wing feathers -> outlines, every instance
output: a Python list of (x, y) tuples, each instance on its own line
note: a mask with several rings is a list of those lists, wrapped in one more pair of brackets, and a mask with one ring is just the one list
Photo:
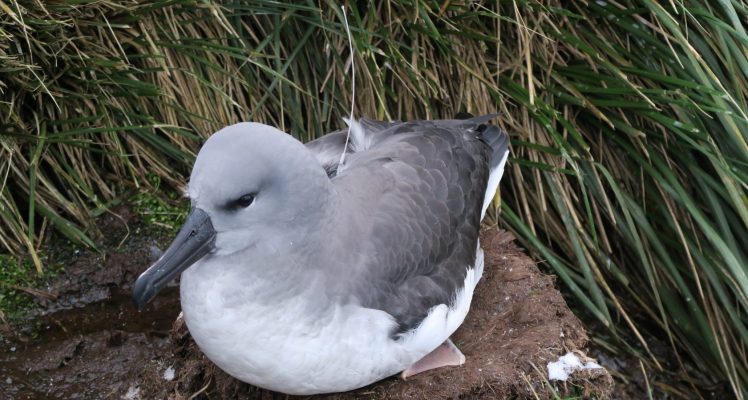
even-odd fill
[[(340, 192), (348, 196), (349, 204), (341, 207), (341, 212), (353, 213), (359, 228), (365, 231), (369, 242), (348, 244), (361, 249), (361, 265), (351, 266), (347, 273), (357, 274), (356, 279), (341, 279), (351, 285), (350, 292), (363, 306), (383, 310), (392, 315), (397, 323), (396, 335), (417, 327), (433, 306), (452, 303), (464, 284), (468, 266), (474, 265), (480, 221), (497, 188), (508, 152), (508, 136), (493, 125), (483, 125), (495, 116), (489, 115), (464, 120), (415, 121), (411, 122), (383, 122), (364, 119), (349, 122), (351, 127), (351, 144), (344, 168), (339, 174), (329, 175)], [(311, 142), (307, 145), (329, 172), (336, 167), (345, 142), (345, 129)]]

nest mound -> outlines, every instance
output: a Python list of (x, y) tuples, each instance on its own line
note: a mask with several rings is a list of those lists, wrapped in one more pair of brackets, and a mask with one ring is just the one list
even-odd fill
[[(540, 272), (533, 261), (516, 245), (510, 232), (488, 229), (482, 232), (481, 238), (485, 253), (484, 276), (475, 293), (471, 309), (465, 321), (452, 338), (467, 358), (466, 364), (459, 367), (438, 369), (414, 376), (406, 381), (392, 377), (352, 392), (306, 397), (318, 399), (348, 399), (371, 398), (406, 399), (445, 398), (550, 398), (553, 394), (600, 398), (609, 397), (614, 382), (605, 369), (589, 369), (576, 372), (565, 382), (548, 380), (547, 364), (570, 351), (585, 359), (582, 350), (589, 340), (580, 321), (572, 314), (558, 290), (554, 286), (554, 278)], [(261, 399), (275, 397), (273, 393), (238, 381), (217, 368), (199, 351), (181, 318), (175, 321), (171, 334), (175, 379), (168, 381), (163, 378), (163, 367), (143, 372), (140, 387), (146, 398), (170, 398), (175, 399), (202, 398)], [(162, 366), (170, 360), (160, 360)]]

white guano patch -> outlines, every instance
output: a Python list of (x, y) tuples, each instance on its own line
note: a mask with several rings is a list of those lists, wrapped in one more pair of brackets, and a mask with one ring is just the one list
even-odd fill
[(164, 371), (163, 375), (163, 379), (167, 381), (170, 381), (174, 380), (175, 376), (175, 369), (172, 367), (174, 366), (170, 366)]
[(548, 375), (548, 380), (555, 380), (566, 381), (572, 373), (579, 370), (594, 369), (603, 369), (600, 365), (591, 361), (583, 364), (577, 355), (569, 351), (568, 353), (560, 357), (557, 361), (547, 363)]
[(132, 385), (130, 385), (127, 391), (122, 397), (123, 400), (141, 400), (140, 388), (138, 386)]

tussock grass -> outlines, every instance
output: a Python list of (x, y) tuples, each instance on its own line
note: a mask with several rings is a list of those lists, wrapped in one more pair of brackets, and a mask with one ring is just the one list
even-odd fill
[[(0, 0), (0, 154), (0, 244), (11, 253), (30, 255), (41, 272), (37, 251), (45, 234), (53, 228), (72, 239), (93, 246), (90, 221), (128, 188), (149, 187), (148, 173), (159, 177), (162, 183), (178, 189), (203, 137), (228, 123), (256, 119), (289, 131), (304, 141), (339, 127), (351, 102), (348, 70), (352, 61), (357, 67), (356, 115), (387, 119), (441, 118), (464, 110), (475, 114), (502, 111), (501, 125), (512, 134), (512, 162), (502, 189), (502, 219), (547, 267), (553, 269), (571, 295), (609, 332), (605, 345), (639, 357), (653, 375), (653, 387), (676, 395), (726, 382), (739, 399), (748, 393), (746, 306), (748, 302), (748, 144), (748, 56), (748, 5), (743, 1), (628, 1), (564, 2), (557, 0), (480, 3), (387, 1), (348, 7), (356, 56), (349, 52), (341, 12), (335, 3), (143, 1), (53, 2)], [(650, 348), (649, 336), (657, 336), (671, 346), (674, 361)]]

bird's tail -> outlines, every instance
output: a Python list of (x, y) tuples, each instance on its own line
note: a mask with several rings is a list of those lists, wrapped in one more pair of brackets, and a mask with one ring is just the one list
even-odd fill
[(509, 136), (497, 126), (493, 125), (481, 125), (479, 129), (480, 133), (480, 139), (490, 146), (492, 151), (489, 160), (489, 167), (492, 172), (497, 168), (503, 169), (503, 166), (508, 158), (509, 148)]
[(468, 121), (478, 124), (479, 139), (488, 145), (491, 150), (489, 157), (489, 177), (486, 188), (486, 192), (482, 209), (481, 219), (485, 216), (486, 210), (493, 199), (500, 183), (508, 157), (509, 151), (509, 137), (507, 133), (501, 130), (498, 126), (486, 124), (490, 119), (496, 118), (497, 114), (491, 114), (478, 117), (469, 118)]

